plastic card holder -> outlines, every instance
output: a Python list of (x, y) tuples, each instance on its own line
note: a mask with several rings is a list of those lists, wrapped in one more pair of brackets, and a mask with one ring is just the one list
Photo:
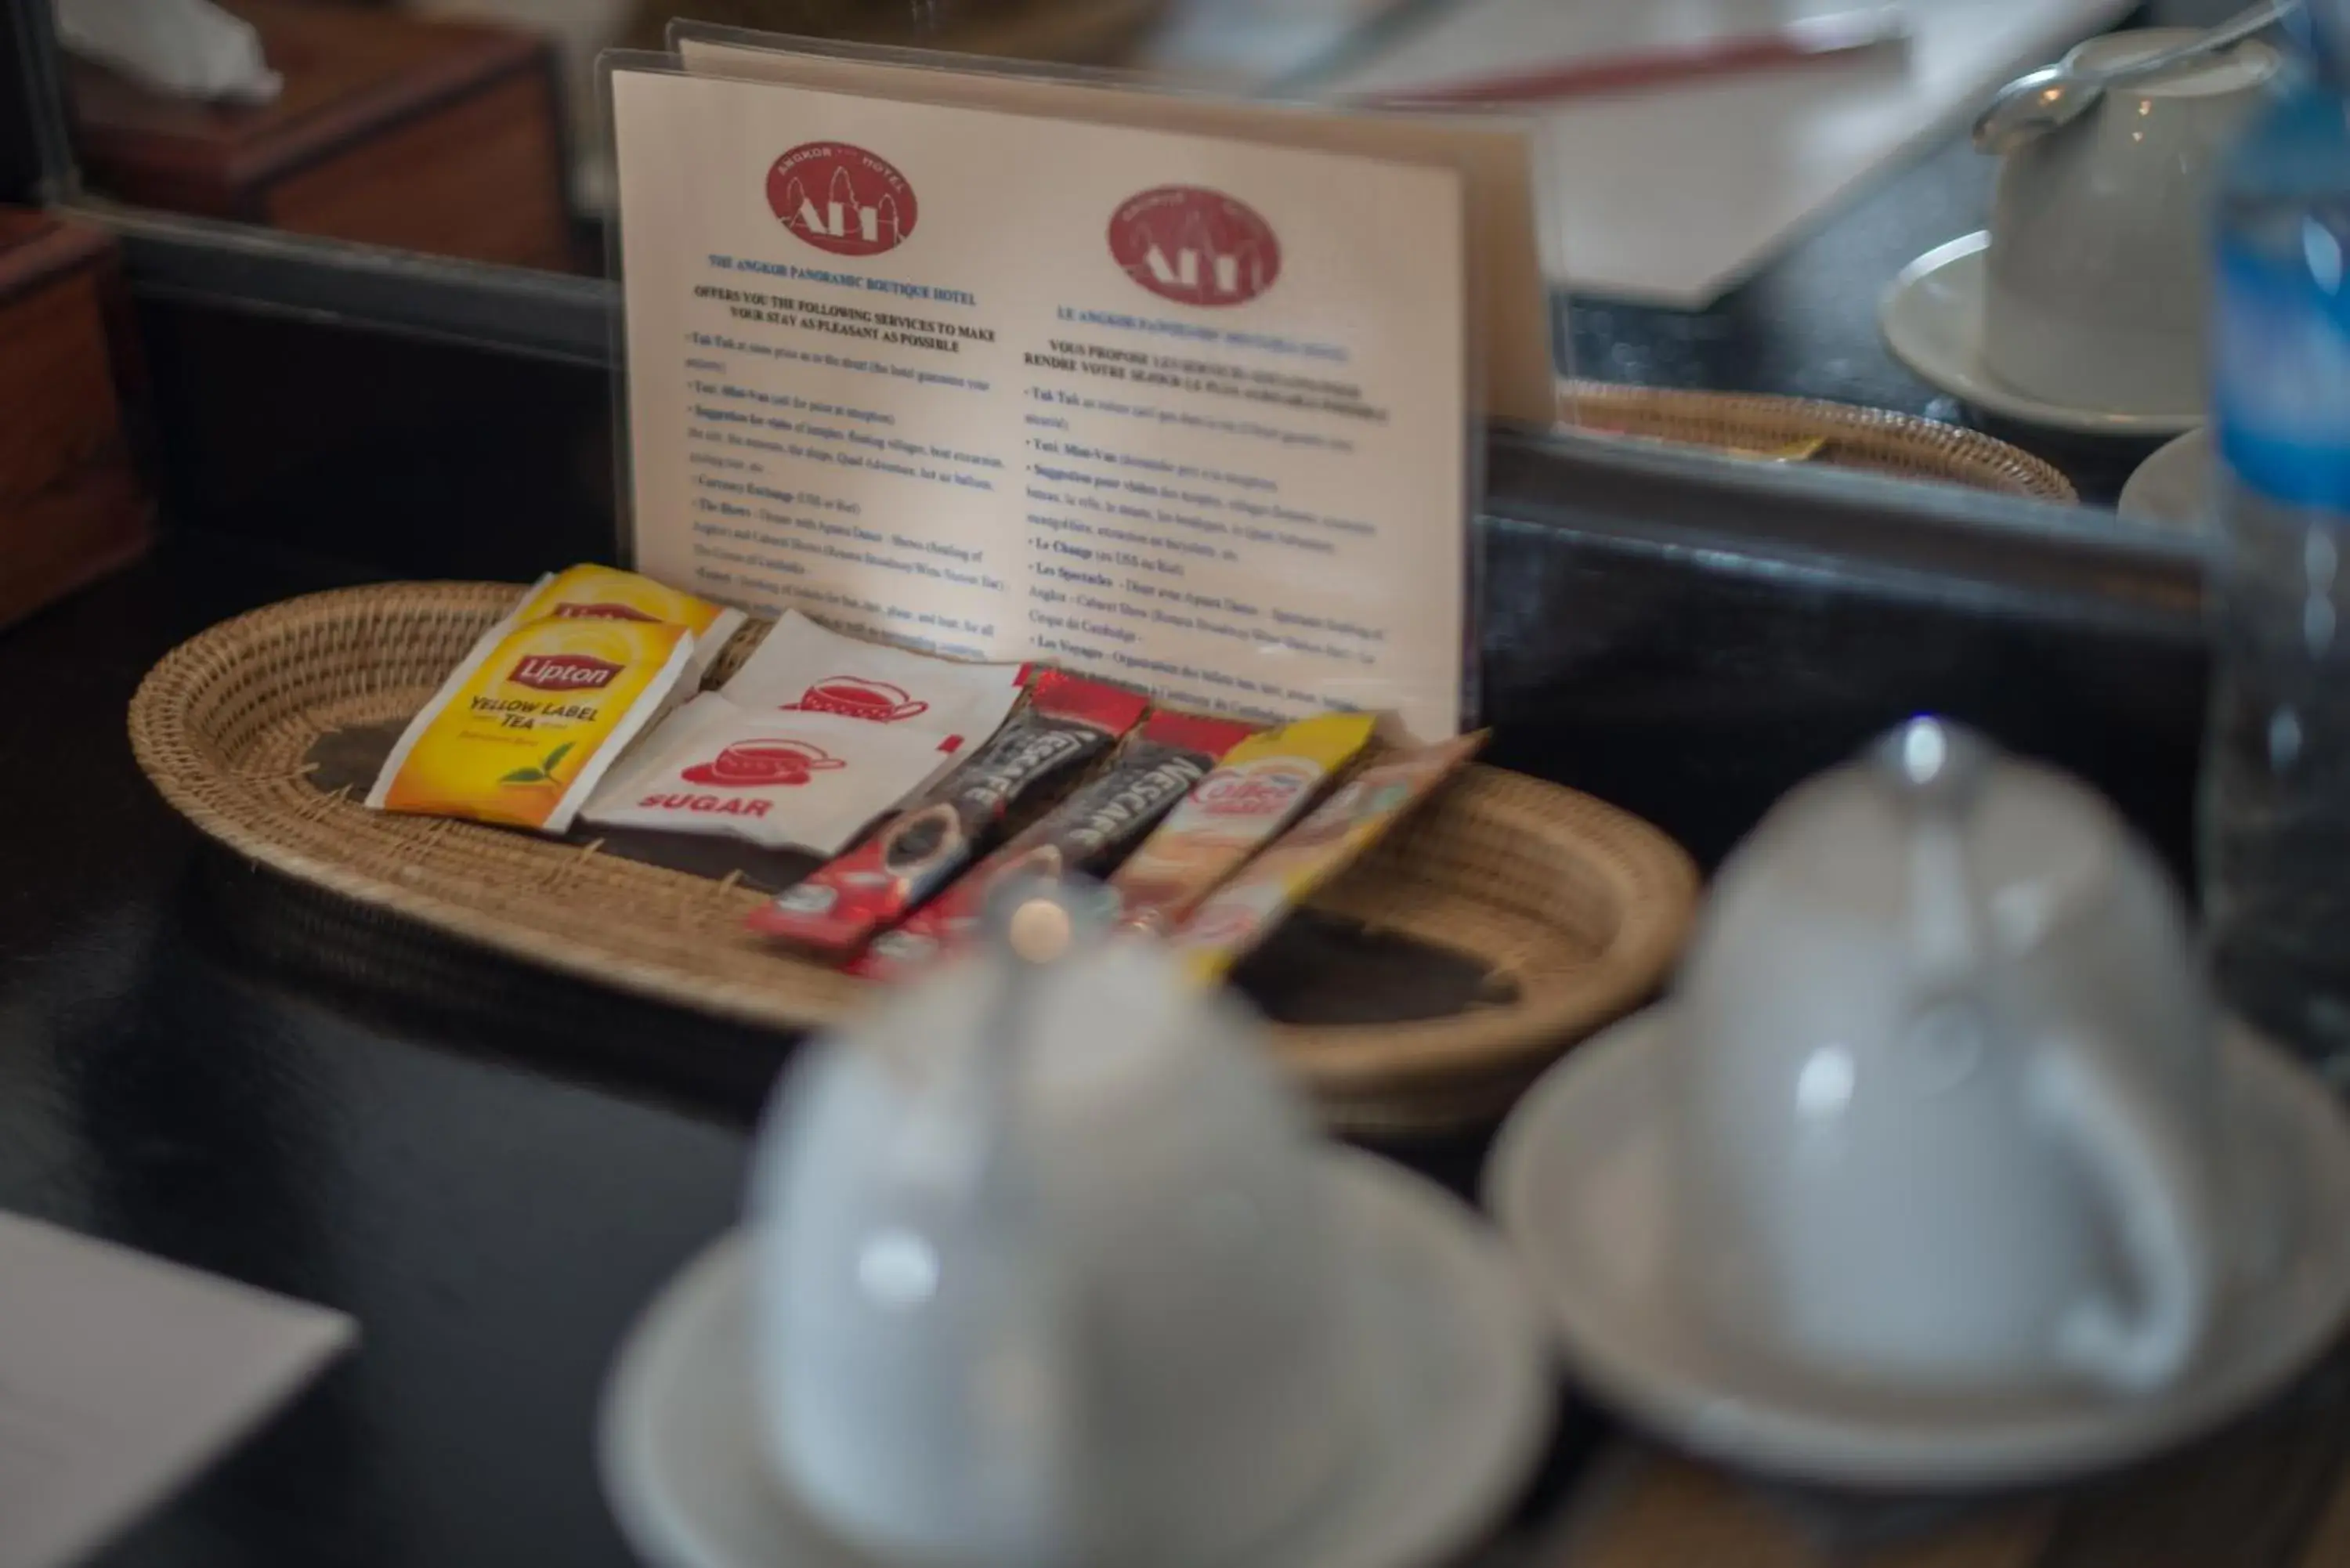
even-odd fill
[[(677, 25), (676, 57), (610, 55), (602, 66), (619, 182), (610, 257), (627, 303), (616, 351), (622, 505), (639, 567), (761, 614), (794, 607), (842, 629), (964, 658), (1035, 659), (1146, 687), (1165, 700), (1270, 722), (1332, 706), (1391, 711), (1421, 738), (1458, 732), (1475, 711), (1473, 550), (1496, 275), (1529, 284), (1511, 317), (1549, 354), (1538, 223), (1489, 193), (1531, 167), (1531, 144), (1484, 119), (1350, 115), (1140, 88), (1112, 78)], [(1527, 254), (1499, 265), (1485, 242), (1498, 227)], [(1517, 367), (1513, 410), (1531, 411), (1533, 378)]]

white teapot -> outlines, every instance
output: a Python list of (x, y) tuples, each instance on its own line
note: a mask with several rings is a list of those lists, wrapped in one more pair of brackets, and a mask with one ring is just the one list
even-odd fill
[(762, 1137), (754, 1185), (757, 1372), (770, 1456), (784, 1480), (836, 1534), (888, 1560), (931, 1565), (1179, 1564), (1217, 1560), (1265, 1537), (1301, 1511), (1344, 1459), (1347, 1292), (1306, 1125), (1239, 1004), (1185, 984), (1149, 943), (1090, 943), (1083, 894), (1032, 883), (997, 897), (994, 949), (915, 983), (848, 1035), (818, 1045), (780, 1087)]
[(2215, 1231), (2218, 1129), (2214, 1023), (2178, 896), (2108, 805), (2068, 775), (2007, 757), (1957, 726), (1919, 719), (1892, 732), (1870, 754), (1791, 791), (1722, 868), (1679, 982), (1682, 1251), (1690, 1284), (1718, 1330), (1818, 1374), (1923, 1390), (2011, 1388), (2081, 1379), (2126, 1394), (2177, 1379), (2203, 1344), (2222, 1278)]

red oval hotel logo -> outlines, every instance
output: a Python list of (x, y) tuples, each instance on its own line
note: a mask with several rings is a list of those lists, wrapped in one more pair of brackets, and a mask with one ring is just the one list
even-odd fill
[(892, 250), (914, 232), (918, 205), (910, 183), (887, 160), (847, 143), (822, 140), (794, 147), (776, 160), (767, 175), (766, 194), (771, 208), (787, 229), (812, 245), (836, 254), (864, 257)]
[(1107, 238), (1113, 260), (1143, 287), (1172, 302), (1198, 306), (1234, 306), (1254, 299), (1273, 286), (1280, 271), (1280, 246), (1272, 228), (1256, 212), (1237, 199), (1198, 186), (1163, 186), (1137, 194), (1118, 207), (1110, 221)]

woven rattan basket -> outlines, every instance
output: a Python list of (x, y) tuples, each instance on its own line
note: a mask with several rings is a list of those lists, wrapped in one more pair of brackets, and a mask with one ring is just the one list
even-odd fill
[(1671, 390), (1575, 379), (1561, 386), (1561, 416), (1567, 424), (1594, 431), (1699, 446), (1762, 453), (1815, 440), (1825, 443), (1807, 462), (2067, 503), (2076, 500), (2074, 489), (2060, 472), (2037, 457), (1981, 432), (1897, 412), (1814, 400)]
[[(773, 948), (743, 927), (762, 896), (740, 886), (600, 854), (597, 844), (567, 844), (452, 820), (389, 815), (312, 785), (307, 755), (323, 735), (411, 715), (519, 590), (496, 584), (402, 584), (321, 594), (271, 607), (213, 628), (173, 650), (150, 673), (130, 707), (130, 735), (140, 763), (172, 806), (230, 848), (299, 880), (562, 973), (738, 1021), (794, 1030), (837, 1023), (868, 997), (868, 985)], [(1275, 1028), (1278, 1054), (1339, 1124), (1363, 1130), (1425, 1130), (1487, 1120), (1563, 1048), (1644, 999), (1678, 953), (1692, 911), (1698, 878), (1685, 854), (1648, 824), (1586, 796), (1506, 772), (1479, 767), (1318, 898), (1318, 909), (1473, 959), (1500, 981), (1496, 1000), (1409, 1022)], [(764, 631), (752, 627), (712, 671), (723, 680)]]

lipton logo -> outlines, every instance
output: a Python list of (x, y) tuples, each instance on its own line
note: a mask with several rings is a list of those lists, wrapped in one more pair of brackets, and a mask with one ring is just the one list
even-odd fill
[(1253, 210), (1235, 198), (1200, 186), (1162, 186), (1132, 196), (1114, 212), (1107, 235), (1112, 257), (1135, 281), (1155, 295), (1180, 304), (1216, 306), (1239, 305), (1258, 297), (1273, 286), (1279, 274), (1282, 252), (1271, 226)]
[(770, 207), (785, 227), (806, 243), (831, 254), (853, 256), (875, 255), (895, 248), (915, 231), (918, 206), (911, 185), (894, 166), (873, 153), (843, 142), (821, 141), (798, 145), (781, 155), (767, 172), (766, 195)]
[(619, 619), (654, 623), (659, 618), (629, 605), (614, 602), (576, 603), (567, 602), (553, 607), (554, 618), (595, 619)]
[(514, 683), (543, 691), (563, 692), (603, 689), (621, 672), (622, 665), (580, 654), (527, 654), (517, 662), (508, 678)]
[(1274, 816), (1283, 813), (1313, 786), (1318, 775), (1309, 770), (1287, 764), (1274, 764), (1255, 769), (1219, 769), (1201, 783), (1192, 798), (1199, 810), (1212, 816)]
[(781, 705), (784, 710), (831, 713), (884, 723), (899, 722), (928, 711), (929, 703), (891, 684), (859, 677), (837, 675), (820, 680), (809, 687), (797, 701)]
[(729, 744), (710, 761), (683, 768), (681, 776), (688, 783), (706, 785), (797, 787), (808, 784), (816, 773), (840, 770), (847, 764), (811, 742), (781, 737), (769, 739), (751, 739)]

